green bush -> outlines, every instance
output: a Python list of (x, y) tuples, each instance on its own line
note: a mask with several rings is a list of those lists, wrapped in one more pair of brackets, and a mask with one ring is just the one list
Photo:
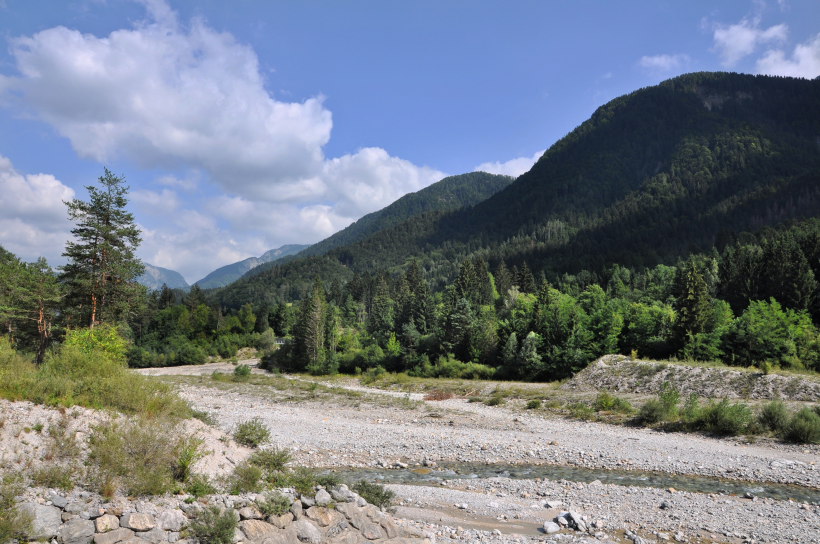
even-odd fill
[(217, 489), (213, 486), (205, 475), (197, 474), (193, 474), (188, 480), (185, 490), (187, 493), (197, 498), (217, 493)]
[(230, 479), (229, 490), (231, 494), (236, 495), (242, 493), (257, 492), (261, 490), (261, 486), (262, 470), (258, 467), (253, 465), (248, 462), (243, 462), (235, 467)]
[(249, 458), (249, 462), (253, 465), (258, 467), (266, 472), (280, 472), (285, 470), (287, 465), (292, 459), (292, 455), (285, 449), (281, 449), (277, 447), (254, 452)]
[(71, 491), (74, 487), (74, 469), (71, 467), (65, 467), (56, 464), (44, 467), (34, 471), (31, 475), (32, 481), (35, 485), (50, 488), (57, 488), (66, 491)]
[(177, 481), (184, 483), (188, 481), (191, 475), (192, 466), (206, 455), (202, 448), (205, 440), (192, 436), (181, 438), (179, 442), (177, 450), (178, 451), (174, 469), (174, 476)]
[(607, 392), (600, 392), (597, 396), (592, 408), (596, 411), (608, 411), (628, 414), (634, 412), (634, 410), (631, 404), (628, 400), (613, 396)]
[(270, 431), (259, 418), (255, 418), (238, 424), (233, 434), (237, 443), (250, 447), (257, 447), (270, 439)]
[(541, 407), (541, 400), (539, 399), (535, 399), (528, 401), (526, 405), (526, 409), (540, 409)]
[(200, 511), (195, 519), (190, 522), (189, 529), (195, 538), (202, 544), (231, 544), (237, 526), (237, 522), (232, 509), (224, 509), (217, 506), (210, 506)]
[(595, 414), (594, 410), (585, 404), (578, 402), (568, 405), (567, 407), (569, 410), (572, 417), (585, 421), (591, 420)]
[(21, 541), (27, 541), (29, 536), (41, 536), (39, 535), (31, 535), (32, 519), (18, 510), (16, 506), (16, 497), (22, 494), (25, 489), (23, 478), (18, 475), (7, 474), (0, 477), (0, 542), (9, 542), (13, 539)]
[(791, 442), (802, 444), (816, 444), (820, 443), (820, 417), (815, 411), (808, 408), (802, 408), (791, 417), (785, 429), (784, 438)]
[(639, 422), (645, 425), (650, 425), (669, 420), (669, 415), (667, 408), (657, 399), (649, 399), (643, 404), (638, 413), (637, 418)]
[(234, 379), (244, 380), (249, 378), (251, 374), (251, 368), (246, 364), (241, 364), (234, 368)]
[(713, 402), (702, 408), (699, 419), (699, 426), (709, 432), (720, 435), (727, 436), (735, 436), (746, 432), (753, 421), (753, 414), (749, 406), (743, 403), (738, 403), (730, 404), (728, 399), (724, 399), (718, 403)]
[(365, 480), (361, 480), (352, 486), (352, 490), (358, 494), (368, 502), (384, 510), (389, 508), (395, 496), (393, 492), (387, 489), (382, 485), (374, 483), (369, 483)]
[(785, 405), (781, 400), (774, 400), (762, 406), (758, 419), (760, 425), (764, 428), (778, 434), (782, 433), (785, 429), (789, 421), (789, 415)]
[(493, 395), (488, 399), (484, 401), (484, 404), (488, 406), (496, 406), (501, 405), (505, 403), (505, 401), (503, 397), (499, 395)]
[(289, 511), (291, 507), (291, 501), (286, 497), (277, 492), (266, 494), (263, 500), (257, 499), (256, 504), (259, 511), (264, 516), (279, 516), (283, 515)]

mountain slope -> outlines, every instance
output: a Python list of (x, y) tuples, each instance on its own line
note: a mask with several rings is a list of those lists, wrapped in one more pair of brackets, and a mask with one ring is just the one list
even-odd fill
[(143, 263), (145, 267), (145, 274), (141, 276), (137, 279), (138, 283), (147, 287), (153, 290), (159, 290), (164, 283), (170, 288), (175, 288), (182, 289), (187, 291), (190, 286), (184, 279), (182, 275), (175, 271), (151, 265), (147, 263)]
[(258, 258), (251, 257), (235, 263), (221, 267), (210, 273), (204, 278), (196, 282), (200, 288), (204, 289), (220, 287), (227, 285), (235, 281), (248, 271), (266, 263), (274, 261), (283, 257), (296, 254), (308, 247), (307, 245), (294, 244), (290, 244), (268, 251)]
[[(596, 110), (592, 117), (553, 145), (530, 170), (500, 192), (474, 206), (446, 212), (425, 212), (357, 242), (329, 250), (324, 259), (350, 273), (402, 268), (415, 256), (424, 264), (426, 278), (435, 286), (452, 279), (462, 258), (480, 255), (493, 269), (503, 257), (509, 266), (526, 261), (535, 272), (543, 271), (555, 282), (561, 273), (587, 270), (600, 273), (610, 264), (640, 268), (660, 263), (670, 264), (691, 251), (708, 251), (720, 238), (793, 219), (820, 215), (820, 81), (723, 73), (700, 73), (684, 75), (615, 99)], [(289, 283), (304, 281), (291, 275), (287, 263), (278, 273), (289, 281), (277, 286), (277, 296), (288, 292)], [(247, 292), (267, 292), (262, 282), (246, 287)]]

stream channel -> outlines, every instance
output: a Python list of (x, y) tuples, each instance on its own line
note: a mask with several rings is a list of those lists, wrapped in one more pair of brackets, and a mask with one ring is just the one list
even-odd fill
[(786, 484), (752, 482), (714, 478), (696, 475), (684, 475), (650, 472), (595, 469), (554, 465), (519, 465), (455, 463), (443, 463), (440, 467), (432, 469), (422, 468), (394, 469), (374, 468), (352, 469), (332, 469), (346, 483), (351, 484), (362, 479), (371, 482), (399, 484), (438, 485), (445, 480), (494, 478), (566, 480), (576, 482), (588, 483), (597, 480), (604, 484), (660, 488), (672, 487), (682, 491), (742, 496), (747, 492), (759, 497), (814, 503), (820, 502), (820, 489)]

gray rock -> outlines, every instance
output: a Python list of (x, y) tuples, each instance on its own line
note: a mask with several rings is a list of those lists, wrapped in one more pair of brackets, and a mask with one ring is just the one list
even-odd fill
[(322, 540), (322, 535), (318, 528), (306, 519), (301, 519), (294, 522), (293, 526), (296, 532), (296, 535), (299, 541), (309, 544), (319, 544)]
[(92, 539), (95, 533), (95, 527), (93, 521), (76, 518), (64, 524), (58, 529), (58, 540), (63, 544), (88, 544)]
[(181, 510), (169, 510), (168, 511), (164, 511), (157, 516), (156, 521), (156, 526), (161, 529), (166, 531), (179, 532), (186, 523), (187, 520)]
[(316, 505), (315, 501), (312, 497), (305, 495), (301, 495), (300, 498), (302, 503), (304, 507), (311, 507)]
[(263, 518), (262, 514), (254, 508), (250, 507), (244, 507), (238, 510), (238, 512), (241, 520), (257, 520)]
[(393, 521), (388, 515), (382, 518), (380, 523), (381, 527), (386, 534), (388, 539), (393, 539), (398, 537), (398, 528)]
[(384, 537), (382, 530), (380, 526), (373, 523), (366, 523), (361, 527), (361, 531), (362, 535), (369, 540), (376, 540), (380, 539)]
[(570, 524), (566, 517), (562, 516), (557, 516), (554, 521), (558, 524), (564, 527), (566, 527)]
[(97, 519), (105, 514), (105, 509), (99, 508), (91, 508), (84, 511), (82, 517), (93, 520)]
[(335, 507), (336, 510), (344, 515), (347, 519), (351, 519), (359, 513), (359, 508), (355, 504), (349, 503), (337, 503)]
[(178, 532), (168, 532), (167, 537), (168, 535), (168, 542), (173, 544), (174, 543), (178, 542), (180, 539), (180, 533)]
[(338, 502), (354, 502), (356, 497), (354, 493), (349, 490), (346, 485), (342, 484), (337, 488), (331, 489), (330, 493), (334, 500)]
[(288, 527), (294, 519), (293, 513), (288, 512), (280, 516), (272, 515), (268, 517), (266, 521), (270, 524), (279, 529), (284, 529)]
[(120, 519), (120, 526), (139, 532), (149, 531), (155, 527), (155, 520), (153, 516), (149, 514), (135, 513), (126, 513)]
[(356, 505), (360, 507), (368, 506), (367, 505), (367, 501), (363, 498), (361, 497), (357, 497), (356, 501)]
[(21, 512), (28, 515), (32, 518), (32, 529), (31, 534), (27, 535), (31, 540), (40, 539), (46, 540), (56, 536), (59, 528), (62, 522), (60, 509), (52, 506), (41, 505), (34, 503), (23, 503), (18, 507)]
[(61, 509), (66, 507), (68, 503), (68, 499), (59, 495), (54, 494), (49, 499), (53, 505)]
[(571, 522), (575, 529), (582, 532), (586, 532), (587, 528), (585, 523), (579, 514), (575, 513), (577, 512), (570, 511), (568, 515)]
[(274, 531), (276, 528), (272, 525), (260, 520), (244, 520), (239, 523), (240, 528), (246, 537), (246, 540), (253, 541), (258, 539), (269, 533)]
[(147, 544), (147, 541), (144, 540), (136, 536), (134, 536), (126, 540), (122, 541), (122, 544)]
[(152, 544), (158, 544), (162, 542), (167, 542), (167, 533), (161, 529), (155, 527), (155, 528), (145, 532), (140, 533), (139, 536), (141, 538)]
[(79, 514), (86, 509), (86, 504), (81, 502), (70, 502), (64, 507), (64, 511), (68, 513), (75, 514)]
[(348, 528), (349, 526), (348, 522), (343, 518), (339, 519), (325, 530), (325, 533), (328, 538), (332, 538), (338, 535)]
[(561, 526), (554, 522), (550, 521), (546, 521), (543, 525), (543, 529), (545, 533), (550, 534), (556, 533), (561, 530)]
[(299, 520), (303, 517), (302, 506), (302, 502), (296, 499), (292, 505), (290, 511), (294, 517), (295, 520)]
[(105, 533), (98, 533), (94, 535), (94, 540), (95, 544), (113, 544), (130, 539), (134, 536), (134, 532), (129, 529), (121, 528)]
[(104, 533), (115, 530), (119, 528), (119, 519), (115, 516), (106, 514), (100, 517), (96, 518), (95, 523), (96, 533)]
[(321, 488), (315, 495), (315, 503), (320, 506), (325, 506), (333, 500), (331, 496), (328, 492)]
[(243, 532), (238, 528), (234, 529), (234, 534), (231, 540), (231, 543), (234, 544), (245, 540), (245, 536)]

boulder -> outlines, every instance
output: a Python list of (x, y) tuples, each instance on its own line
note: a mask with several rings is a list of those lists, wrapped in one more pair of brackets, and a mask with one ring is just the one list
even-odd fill
[(343, 517), (339, 516), (335, 522), (327, 527), (324, 532), (326, 537), (333, 538), (337, 536), (343, 532), (350, 527), (347, 521)]
[(556, 523), (552, 521), (545, 521), (543, 525), (543, 529), (546, 534), (553, 534), (558, 532), (561, 530), (561, 526)]
[(186, 523), (187, 519), (181, 510), (167, 510), (159, 514), (156, 519), (156, 526), (161, 529), (166, 531), (179, 532)]
[(320, 544), (322, 540), (322, 535), (318, 528), (312, 523), (306, 519), (300, 519), (293, 523), (297, 539), (301, 542), (304, 542), (308, 544)]
[(267, 518), (267, 522), (275, 527), (279, 529), (284, 529), (289, 526), (292, 522), (294, 518), (293, 513), (288, 512), (280, 516), (271, 515)]
[(241, 520), (257, 520), (263, 518), (262, 514), (256, 509), (251, 507), (244, 507), (238, 510), (239, 514)]
[(336, 522), (340, 519), (343, 519), (341, 514), (323, 507), (315, 506), (305, 511), (305, 516), (321, 527), (326, 527)]
[(320, 489), (315, 496), (315, 501), (316, 505), (321, 506), (325, 506), (331, 503), (333, 499), (329, 493), (325, 489)]
[(341, 503), (337, 503), (335, 506), (336, 511), (342, 513), (348, 520), (355, 516), (359, 514), (360, 510), (356, 505), (351, 502), (343, 502)]
[(398, 528), (393, 521), (389, 516), (383, 516), (381, 520), (380, 525), (383, 530), (387, 536), (388, 539), (393, 539), (399, 536)]
[(294, 517), (295, 520), (298, 520), (302, 518), (303, 514), (301, 501), (297, 500), (292, 504), (290, 511)]
[(260, 520), (244, 520), (239, 523), (240, 528), (246, 537), (246, 540), (254, 541), (277, 529), (272, 525)]
[(78, 514), (82, 512), (86, 509), (86, 504), (82, 502), (70, 502), (64, 507), (64, 511), (71, 514)]
[(130, 539), (135, 533), (129, 529), (121, 528), (105, 533), (98, 533), (94, 535), (94, 540), (95, 544), (115, 544)]
[(59, 495), (54, 494), (49, 499), (55, 507), (61, 508), (61, 509), (66, 507), (68, 503), (68, 499)]
[(384, 535), (380, 526), (374, 523), (365, 523), (360, 530), (362, 534), (366, 539), (371, 540), (376, 540), (384, 538)]
[(333, 499), (340, 503), (354, 502), (356, 498), (355, 494), (350, 491), (346, 485), (343, 484), (338, 487), (331, 489), (330, 493)]
[(95, 519), (95, 528), (97, 533), (104, 533), (115, 530), (119, 528), (119, 519), (115, 516), (106, 514)]
[(62, 522), (61, 517), (62, 513), (60, 509), (52, 506), (47, 506), (34, 503), (23, 503), (18, 507), (21, 512), (32, 518), (32, 529), (31, 534), (27, 535), (31, 540), (41, 539), (46, 541), (57, 535), (58, 530)]
[(149, 514), (133, 513), (126, 513), (120, 519), (120, 526), (139, 532), (149, 531), (155, 527), (155, 520), (153, 516)]
[(161, 529), (157, 527), (145, 532), (139, 533), (139, 538), (143, 539), (151, 544), (159, 544), (168, 540), (167, 533)]
[(64, 544), (88, 544), (92, 539), (95, 533), (95, 526), (93, 521), (74, 518), (60, 527), (58, 531), (58, 541)]

